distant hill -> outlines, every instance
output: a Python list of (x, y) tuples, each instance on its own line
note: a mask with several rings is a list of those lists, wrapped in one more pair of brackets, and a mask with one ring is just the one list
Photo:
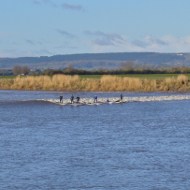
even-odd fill
[(31, 69), (48, 69), (46, 68), (55, 69), (63, 69), (71, 66), (78, 69), (89, 69), (87, 70), (99, 69), (101, 68), (110, 70), (119, 68), (127, 61), (132, 61), (136, 64), (144, 65), (161, 66), (171, 66), (169, 67), (178, 66), (190, 66), (190, 53), (165, 53), (143, 52), (126, 52), (122, 53), (98, 53), (80, 54), (58, 55), (51, 56), (31, 57), (9, 58), (0, 58), (0, 69), (12, 69), (16, 65), (22, 66), (27, 66)]

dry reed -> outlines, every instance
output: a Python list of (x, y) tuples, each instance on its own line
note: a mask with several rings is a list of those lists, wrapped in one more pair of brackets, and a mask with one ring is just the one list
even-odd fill
[(190, 83), (187, 76), (183, 75), (179, 75), (176, 79), (174, 78), (167, 78), (163, 80), (159, 80), (151, 79), (152, 80), (135, 78), (125, 77), (121, 77), (108, 75), (104, 75), (101, 79), (80, 79), (78, 75), (71, 76), (69, 75), (61, 75), (59, 74), (52, 77), (46, 76), (37, 76), (17, 77), (12, 80), (0, 80), (0, 89), (31, 90), (40, 90), (63, 91), (142, 91), (146, 92), (151, 91), (190, 91)]

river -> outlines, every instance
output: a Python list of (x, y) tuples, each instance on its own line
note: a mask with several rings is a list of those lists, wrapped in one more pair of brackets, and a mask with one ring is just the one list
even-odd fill
[[(104, 104), (97, 106), (63, 106), (46, 101), (43, 99), (58, 99), (61, 93), (65, 99), (71, 96), (70, 92), (19, 91), (18, 91), (8, 91), (0, 90), (0, 190), (13, 190), (17, 189), (22, 190), (51, 190), (55, 189), (62, 190), (133, 190), (188, 190), (190, 187), (190, 153), (189, 149), (190, 145), (190, 100), (151, 101), (139, 102), (137, 101), (119, 104)], [(124, 97), (131, 97), (185, 95), (190, 95), (187, 93), (163, 93), (159, 92), (153, 93), (133, 93), (123, 92)], [(104, 92), (100, 93), (96, 92), (99, 97), (107, 98), (120, 96), (120, 92)], [(96, 93), (88, 92), (75, 92), (74, 96), (91, 98)]]

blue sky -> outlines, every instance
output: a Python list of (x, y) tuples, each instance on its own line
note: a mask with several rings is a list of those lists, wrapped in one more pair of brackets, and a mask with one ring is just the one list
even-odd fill
[(189, 11), (190, 7), (190, 1), (186, 0), (96, 0), (0, 0), (0, 57), (14, 57), (37, 56), (48, 56), (60, 54), (91, 53), (118, 52), (190, 52), (190, 15)]

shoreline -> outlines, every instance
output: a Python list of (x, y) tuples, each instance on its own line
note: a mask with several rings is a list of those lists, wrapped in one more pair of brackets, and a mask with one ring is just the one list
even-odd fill
[(124, 92), (128, 93), (126, 92), (137, 93), (152, 93), (156, 92), (165, 93), (190, 93), (190, 89), (189, 88), (186, 92), (185, 90), (180, 91), (182, 90), (175, 91), (177, 90), (162, 91), (164, 90), (147, 91), (121, 91), (115, 90), (117, 91), (102, 91), (104, 90), (98, 91), (99, 90), (95, 91), (93, 91), (87, 90), (89, 91), (81, 90), (72, 91), (64, 90), (46, 90), (38, 89), (34, 90), (26, 89), (1, 89), (0, 87), (0, 91), (29, 91), (33, 92), (37, 91), (46, 92), (71, 92), (75, 93), (76, 92), (92, 92), (96, 93), (94, 92), (101, 93), (110, 93), (108, 92), (113, 93), (115, 92), (126, 93)]

